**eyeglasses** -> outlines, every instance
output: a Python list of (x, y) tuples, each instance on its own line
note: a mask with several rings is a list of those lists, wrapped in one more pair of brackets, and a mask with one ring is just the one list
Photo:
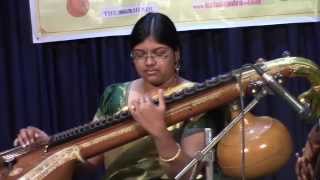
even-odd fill
[(157, 48), (153, 50), (149, 51), (139, 50), (133, 50), (130, 55), (131, 55), (131, 58), (136, 61), (145, 61), (149, 58), (150, 58), (156, 61), (160, 61), (167, 60), (170, 55), (171, 51), (171, 49), (170, 48), (166, 48), (160, 47), (162, 48)]

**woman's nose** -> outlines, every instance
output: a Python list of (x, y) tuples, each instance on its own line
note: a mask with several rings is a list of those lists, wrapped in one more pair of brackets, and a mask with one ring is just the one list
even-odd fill
[(148, 65), (154, 65), (156, 62), (154, 58), (154, 56), (150, 55), (149, 55), (145, 57), (145, 64)]

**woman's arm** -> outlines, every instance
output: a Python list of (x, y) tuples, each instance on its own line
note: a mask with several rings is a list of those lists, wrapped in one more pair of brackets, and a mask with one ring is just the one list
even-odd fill
[[(180, 148), (177, 144), (172, 137), (157, 139), (154, 138), (157, 149), (160, 157), (161, 157), (160, 160), (165, 158), (165, 161), (162, 160), (164, 166), (163, 166), (168, 175), (172, 178), (174, 178), (191, 160), (196, 154), (198, 152), (203, 148), (205, 144), (204, 139), (204, 134), (203, 132), (199, 132), (194, 134), (193, 134), (182, 139), (181, 141)], [(185, 175), (183, 179), (188, 179), (191, 171), (186, 174)], [(181, 147), (181, 151), (179, 155), (174, 158), (177, 154), (179, 150)], [(166, 160), (171, 160), (169, 161)]]
[(148, 132), (153, 139), (156, 145), (160, 160), (164, 161), (164, 167), (166, 171), (169, 176), (174, 177), (191, 159), (195, 155), (197, 151), (201, 150), (204, 146), (204, 133), (200, 132), (189, 136), (182, 139), (181, 144), (178, 144), (175, 140), (172, 134), (167, 129), (165, 121), (165, 109), (166, 109), (163, 96), (163, 92), (161, 89), (159, 92), (159, 105), (154, 105), (149, 97), (146, 96), (136, 101), (134, 101), (129, 105), (130, 111), (135, 120)]

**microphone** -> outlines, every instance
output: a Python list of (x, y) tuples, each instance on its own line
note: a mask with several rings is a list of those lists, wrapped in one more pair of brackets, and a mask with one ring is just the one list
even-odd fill
[(303, 105), (301, 104), (275, 80), (272, 76), (268, 74), (257, 65), (251, 65), (251, 66), (262, 78), (266, 83), (269, 88), (276, 94), (282, 98), (297, 112), (300, 117), (300, 118), (305, 119), (307, 120), (311, 118), (312, 115), (310, 110), (307, 105)]

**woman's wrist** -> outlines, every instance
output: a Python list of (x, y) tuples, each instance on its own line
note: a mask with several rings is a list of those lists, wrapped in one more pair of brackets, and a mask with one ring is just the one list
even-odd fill
[(167, 140), (167, 138), (172, 138), (172, 136), (171, 132), (170, 132), (165, 128), (163, 128), (151, 134), (151, 137), (152, 135), (153, 139), (158, 140)]
[(172, 162), (176, 160), (180, 157), (182, 153), (182, 149), (180, 145), (174, 139), (171, 133), (171, 132), (166, 129), (161, 132), (157, 134), (152, 136), (159, 150), (159, 160), (163, 162), (168, 163)]

